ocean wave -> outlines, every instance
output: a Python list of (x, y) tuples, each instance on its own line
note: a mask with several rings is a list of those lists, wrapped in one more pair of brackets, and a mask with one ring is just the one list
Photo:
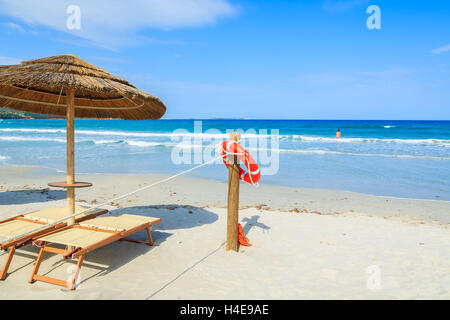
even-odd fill
[(144, 141), (128, 140), (130, 141), (125, 141), (126, 144), (130, 146), (137, 147), (148, 147), (165, 146), (169, 146), (169, 144), (165, 144), (156, 142), (148, 142)]
[[(151, 138), (152, 137), (170, 138), (175, 137), (198, 137), (214, 139), (214, 138), (221, 139), (227, 139), (230, 135), (227, 133), (201, 133), (179, 132), (138, 132), (109, 130), (76, 130), (76, 135), (82, 135), (105, 136), (135, 137)], [(66, 133), (66, 129), (39, 129), (17, 128), (1, 128), (0, 132), (6, 132), (47, 133)], [(242, 136), (246, 138), (270, 136), (271, 135), (247, 134), (243, 133)], [(287, 134), (286, 137), (290, 137)]]
[(383, 126), (383, 128), (394, 128), (397, 126), (390, 125), (387, 125)]
[(66, 133), (66, 130), (64, 129), (44, 129), (18, 128), (2, 128), (1, 127), (0, 132), (23, 132), (42, 133)]
[(0, 136), (0, 141), (6, 141), (10, 142), (15, 141), (33, 141), (37, 142), (39, 141), (56, 142), (65, 143), (66, 141), (65, 139), (53, 138), (38, 137), (20, 136)]
[[(191, 146), (187, 143), (163, 142), (156, 142), (136, 140), (120, 139), (75, 139), (76, 144), (108, 145), (121, 144), (125, 144), (134, 147), (156, 147), (160, 146), (165, 147), (170, 147), (177, 146), (185, 148)], [(14, 142), (19, 141), (45, 142), (49, 142), (66, 143), (66, 139), (62, 138), (35, 137), (28, 136), (0, 136), (0, 141)]]
[[(119, 144), (125, 142), (122, 140), (85, 140), (83, 141), (88, 141), (93, 143), (97, 145), (106, 144)], [(84, 140), (79, 141), (81, 142)]]
[[(223, 133), (201, 133), (179, 132), (168, 132), (164, 133), (160, 132), (138, 132), (116, 131), (106, 131), (84, 130), (77, 130), (76, 134), (88, 135), (111, 136), (129, 137), (152, 138), (166, 138), (170, 139), (175, 138), (181, 138), (185, 137), (192, 138), (220, 139), (227, 139), (229, 136), (229, 134)], [(265, 136), (271, 136), (269, 135), (247, 134), (243, 134), (242, 137), (247, 138)]]
[(164, 147), (171, 148), (175, 147), (184, 149), (189, 148), (214, 148), (218, 147), (218, 144), (213, 143), (211, 144), (207, 144), (203, 145), (194, 143), (184, 142), (179, 143), (169, 142), (151, 142), (132, 140), (128, 140), (130, 141), (125, 141), (123, 142), (127, 144), (134, 147)]
[[(343, 155), (357, 156), (374, 157), (398, 158), (415, 159), (430, 160), (434, 160), (449, 161), (450, 157), (443, 157), (420, 155), (416, 155), (394, 154), (361, 153), (347, 152), (343, 152), (327, 150), (315, 149), (311, 150), (307, 149), (260, 149), (265, 151), (285, 153), (308, 154), (313, 154), (324, 155), (328, 154)], [(257, 148), (254, 148), (254, 152), (258, 150)], [(252, 150), (252, 147), (247, 150)]]
[(109, 144), (122, 144), (126, 141), (122, 140), (104, 140), (86, 139), (76, 139), (75, 143), (82, 144), (100, 145)]
[(77, 143), (89, 143), (97, 145), (112, 144), (112, 145), (119, 144), (123, 144), (128, 145), (134, 147), (171, 147), (177, 145), (176, 143), (170, 142), (153, 142), (149, 141), (133, 140), (121, 140), (123, 139), (115, 140), (100, 140), (91, 139), (87, 140), (78, 140)]
[[(0, 141), (6, 141), (10, 142), (15, 141), (23, 141), (46, 142), (51, 142), (66, 143), (66, 139), (62, 138), (52, 138), (42, 137), (20, 136), (0, 136)], [(121, 140), (106, 140), (84, 139), (77, 139), (76, 138), (75, 143), (96, 144), (115, 144), (122, 143), (125, 141)]]
[[(338, 139), (333, 137), (289, 134), (283, 134), (276, 136), (283, 141), (299, 141), (315, 143), (376, 143), (399, 144), (405, 144), (426, 145), (442, 147), (450, 147), (450, 140), (440, 139), (412, 139), (390, 138), (379, 138), (345, 137)], [(127, 141), (127, 138), (166, 138), (174, 141), (175, 138), (194, 138), (213, 140), (223, 140), (228, 139), (229, 135), (225, 133), (199, 133), (177, 132), (135, 132), (111, 130), (76, 130), (76, 135), (106, 136), (115, 137), (123, 137), (122, 141)], [(39, 133), (54, 133), (65, 134), (66, 129), (41, 129), (19, 128), (1, 128), (0, 132), (16, 132)], [(24, 137), (18, 136), (9, 140), (20, 141), (46, 141), (65, 142), (65, 140), (56, 138)], [(274, 137), (275, 135), (265, 134), (244, 134), (242, 136), (242, 140), (254, 138), (265, 138)], [(115, 143), (119, 143), (112, 140), (89, 138), (85, 140), (92, 140), (95, 144)], [(396, 126), (385, 125), (384, 128), (392, 128)], [(9, 137), (1, 137), (1, 140), (8, 140)], [(151, 142), (145, 142), (145, 144), (151, 144)]]
[[(290, 149), (280, 148), (276, 149), (253, 147), (248, 147), (244, 145), (242, 146), (251, 153), (258, 153), (262, 151), (266, 152), (277, 153), (304, 154), (327, 155), (329, 154), (334, 155), (345, 155), (354, 156), (375, 157), (398, 158), (412, 159), (435, 160), (449, 161), (450, 157), (444, 157), (421, 155), (395, 154), (373, 153), (344, 152), (340, 151), (335, 151), (323, 149)], [(176, 147), (183, 148), (215, 148), (220, 151), (220, 145), (211, 144), (207, 145), (200, 145), (194, 144), (185, 143), (181, 144), (177, 144)]]
[[(256, 156), (261, 152), (292, 154), (317, 155), (337, 155), (352, 156), (373, 157), (396, 158), (412, 159), (431, 160), (450, 161), (450, 157), (445, 157), (422, 155), (395, 154), (375, 153), (346, 152), (321, 149), (296, 149), (274, 148), (276, 149), (253, 147), (247, 147), (244, 145), (245, 148)], [(166, 143), (150, 142), (135, 140), (84, 140), (83, 143), (102, 144), (125, 144), (134, 147), (140, 148), (163, 147), (171, 148), (174, 147), (185, 149), (192, 149), (203, 148), (201, 149), (211, 148), (219, 150), (219, 145), (213, 144), (205, 145), (201, 145), (190, 143)], [(11, 159), (7, 156), (0, 156), (0, 161)]]
[(77, 142), (76, 143), (86, 144), (105, 145), (127, 145), (135, 147), (147, 147), (166, 146), (170, 147), (169, 146), (173, 145), (173, 143), (166, 143), (154, 142), (135, 140), (125, 140), (121, 139), (113, 140), (106, 140), (84, 139), (79, 139), (75, 141)]
[(338, 139), (330, 137), (316, 136), (298, 135), (294, 135), (294, 140), (299, 140), (308, 142), (337, 143), (388, 143), (407, 144), (430, 145), (446, 147), (450, 147), (450, 140), (438, 139), (410, 139), (380, 138), (340, 138)]

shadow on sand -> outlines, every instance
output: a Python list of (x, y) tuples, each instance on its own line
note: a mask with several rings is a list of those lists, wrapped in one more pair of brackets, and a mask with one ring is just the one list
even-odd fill
[(260, 217), (259, 215), (255, 215), (250, 218), (245, 217), (245, 218), (241, 221), (246, 223), (245, 224), (243, 227), (244, 233), (247, 235), (250, 230), (254, 227), (261, 228), (263, 231), (264, 233), (264, 230), (268, 230), (271, 228), (270, 227), (258, 221)]
[[(153, 292), (153, 293), (144, 299), (149, 300), (155, 296), (174, 283), (184, 275), (198, 265), (202, 263), (217, 252), (223, 248), (226, 242), (222, 242), (217, 248), (213, 250), (203, 257), (196, 261), (190, 266), (177, 275), (171, 280), (158, 289)], [(244, 233), (247, 234), (254, 227), (260, 228), (264, 231), (270, 229), (270, 227), (258, 221), (260, 217), (259, 215), (255, 215), (250, 218), (245, 217), (242, 221), (246, 223), (243, 227)], [(241, 247), (239, 244), (239, 249)]]
[(31, 203), (44, 202), (63, 199), (66, 198), (66, 192), (62, 190), (38, 189), (32, 189), (28, 190), (17, 190), (0, 192), (0, 205), (26, 204)]
[(177, 204), (169, 205), (138, 206), (123, 208), (110, 211), (111, 215), (130, 214), (157, 217), (161, 218), (162, 222), (156, 225), (154, 229), (157, 230), (171, 230), (192, 228), (207, 224), (211, 224), (218, 220), (218, 215), (210, 211), (198, 207), (175, 205)]
[[(152, 227), (152, 237), (154, 241), (153, 247), (143, 244), (138, 244), (122, 241), (117, 241), (106, 246), (97, 249), (87, 254), (83, 263), (83, 267), (91, 268), (98, 271), (86, 278), (82, 277), (81, 284), (93, 278), (105, 275), (125, 265), (140, 256), (148, 253), (152, 248), (158, 246), (173, 234), (169, 230), (192, 228), (215, 222), (218, 218), (217, 214), (201, 208), (189, 206), (171, 205), (165, 205), (163, 206), (140, 206), (124, 208), (110, 211), (110, 215), (131, 214), (162, 218), (162, 222)], [(68, 277), (75, 271), (76, 260), (64, 260), (62, 257), (50, 265), (45, 262), (55, 254), (46, 253), (40, 269), (40, 274), (46, 276), (52, 276), (53, 272), (57, 270), (60, 275), (62, 270)], [(39, 249), (33, 246), (27, 246), (16, 251), (16, 255), (29, 258), (28, 262), (19, 266), (13, 260), (9, 274), (12, 274), (20, 270), (28, 267), (31, 275), (32, 268), (37, 256)], [(145, 230), (134, 234), (130, 238), (141, 241), (147, 241), (147, 235)]]

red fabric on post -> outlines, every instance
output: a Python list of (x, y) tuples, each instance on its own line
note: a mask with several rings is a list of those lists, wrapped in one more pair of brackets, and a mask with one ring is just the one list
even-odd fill
[(238, 224), (238, 241), (240, 245), (247, 246), (251, 246), (253, 245), (249, 243), (249, 240), (245, 235), (243, 228), (241, 224)]

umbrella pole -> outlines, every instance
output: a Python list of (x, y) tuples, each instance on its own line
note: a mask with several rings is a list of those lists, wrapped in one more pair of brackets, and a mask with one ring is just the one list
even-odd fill
[[(66, 120), (67, 130), (66, 129), (67, 135), (67, 184), (72, 185), (75, 183), (74, 170), (74, 120), (75, 116), (74, 97), (74, 93), (75, 93), (73, 88), (69, 88), (67, 92), (67, 97), (68, 101), (67, 106)], [(73, 215), (75, 212), (75, 188), (67, 188), (67, 202), (69, 215)], [(71, 225), (75, 223), (75, 218), (71, 218), (68, 222), (68, 225)]]

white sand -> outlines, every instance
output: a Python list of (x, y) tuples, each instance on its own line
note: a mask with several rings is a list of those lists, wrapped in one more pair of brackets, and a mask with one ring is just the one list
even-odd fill
[[(118, 242), (89, 253), (82, 269), (82, 283), (76, 291), (70, 292), (63, 288), (40, 282), (31, 285), (27, 283), (38, 249), (30, 246), (19, 250), (11, 266), (9, 278), (0, 282), (0, 299), (334, 299), (450, 299), (450, 256), (448, 248), (450, 237), (448, 226), (450, 211), (450, 202), (383, 198), (341, 191), (298, 189), (264, 186), (258, 189), (242, 186), (240, 220), (253, 246), (241, 248), (239, 253), (225, 251), (224, 244), (226, 229), (226, 185), (212, 180), (182, 178), (162, 187), (149, 190), (120, 203), (121, 208), (111, 207), (114, 211), (160, 217), (164, 220), (154, 230), (155, 247), (125, 242)], [(47, 182), (62, 178), (37, 175), (29, 168), (0, 168), (0, 219), (39, 208), (64, 205), (63, 194), (54, 189), (43, 193), (39, 191)], [(155, 181), (161, 177), (156, 175), (97, 175), (78, 179), (94, 182), (94, 187), (76, 193), (81, 204), (91, 203), (95, 199), (99, 201), (132, 190), (143, 181)], [(67, 280), (74, 266), (73, 262), (63, 261), (60, 256), (49, 254), (42, 264), (40, 273)], [(145, 232), (134, 235), (136, 239), (145, 240)]]

